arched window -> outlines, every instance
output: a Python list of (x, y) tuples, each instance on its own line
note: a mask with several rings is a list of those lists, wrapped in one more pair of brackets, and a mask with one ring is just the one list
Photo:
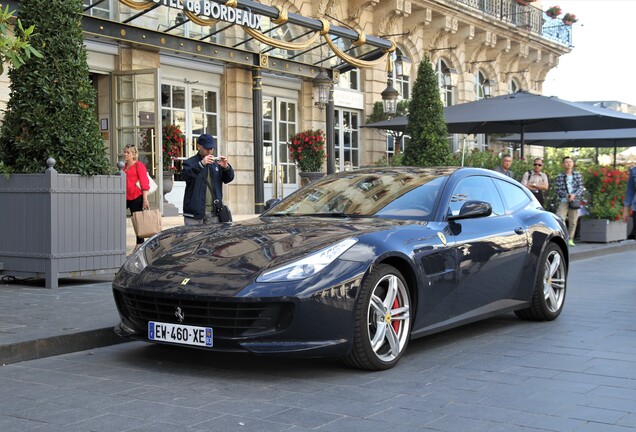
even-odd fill
[(452, 73), (455, 73), (455, 71), (449, 67), (447, 62), (443, 59), (439, 59), (435, 66), (435, 71), (437, 78), (438, 82), (438, 86), (440, 90), (440, 96), (442, 100), (444, 106), (450, 106), (454, 104), (454, 89), (452, 81)]
[(508, 93), (510, 94), (515, 93), (521, 90), (521, 89), (518, 83), (515, 79), (510, 79), (509, 83), (508, 84)]

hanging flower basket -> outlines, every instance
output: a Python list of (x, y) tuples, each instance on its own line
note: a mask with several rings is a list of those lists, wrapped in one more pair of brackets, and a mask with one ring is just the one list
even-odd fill
[(567, 13), (563, 16), (562, 20), (564, 24), (570, 26), (578, 21), (575, 14)]
[(548, 17), (553, 18), (553, 19), (558, 17), (562, 12), (561, 8), (558, 6), (553, 6), (548, 9), (545, 12)]

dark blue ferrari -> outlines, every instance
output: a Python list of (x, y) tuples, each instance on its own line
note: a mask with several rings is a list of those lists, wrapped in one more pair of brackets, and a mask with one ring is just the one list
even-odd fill
[(212, 351), (240, 351), (260, 354), (306, 356), (338, 356), (354, 367), (378, 371), (394, 366), (405, 352), (408, 340), (514, 310), (521, 319), (554, 320), (564, 307), (568, 263), (567, 232), (561, 219), (542, 209), (531, 193), (517, 182), (488, 169), (454, 168), (378, 168), (343, 172), (326, 177), (297, 191), (257, 218), (239, 223), (168, 229), (150, 239), (128, 259), (113, 281), (114, 296), (122, 322), (115, 329), (121, 337), (202, 348)]

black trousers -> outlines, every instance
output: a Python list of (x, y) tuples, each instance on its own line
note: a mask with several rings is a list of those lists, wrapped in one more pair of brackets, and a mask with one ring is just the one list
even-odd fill
[[(131, 210), (131, 214), (134, 212), (143, 211), (143, 195), (141, 195), (137, 198), (132, 200), (127, 200), (126, 203), (126, 208)], [(144, 241), (144, 239), (140, 237), (136, 237), (136, 244), (142, 244)]]

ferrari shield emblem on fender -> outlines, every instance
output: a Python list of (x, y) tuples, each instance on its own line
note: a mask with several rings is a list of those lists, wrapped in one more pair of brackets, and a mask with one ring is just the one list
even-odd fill
[(441, 232), (437, 232), (437, 234), (439, 238), (445, 247), (447, 245), (447, 241), (443, 233)]

